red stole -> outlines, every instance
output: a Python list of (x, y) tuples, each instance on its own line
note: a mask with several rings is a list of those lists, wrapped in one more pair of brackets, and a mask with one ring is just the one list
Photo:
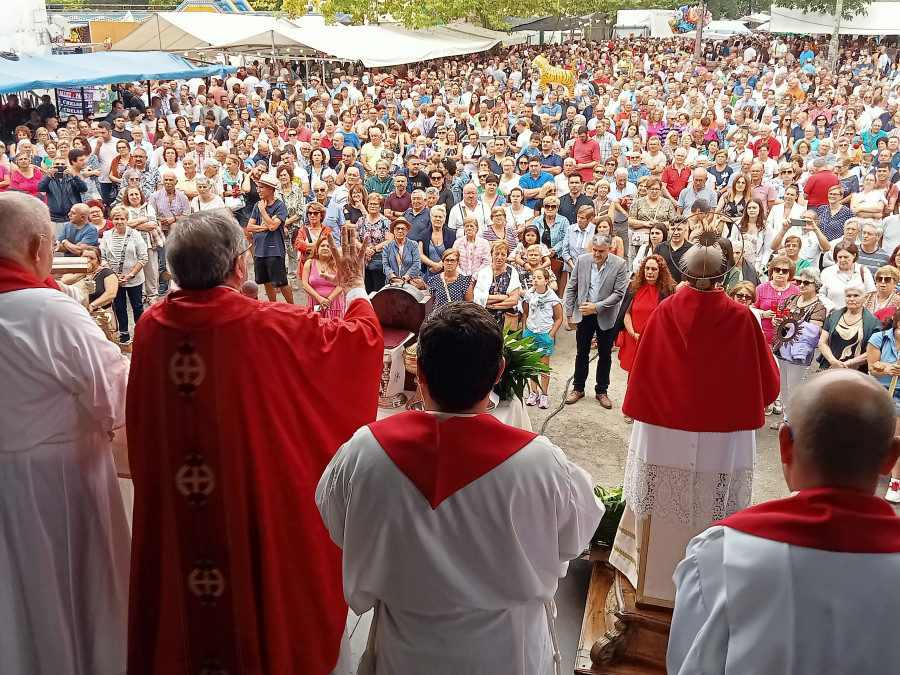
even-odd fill
[[(780, 390), (780, 377), (775, 361), (756, 320), (749, 309), (728, 298), (724, 291), (704, 292), (685, 287), (659, 304), (648, 320), (640, 339), (623, 406), (623, 413), (637, 420), (670, 429), (697, 432), (729, 432), (758, 429), (765, 423), (764, 408), (776, 399)], [(723, 349), (736, 356), (724, 361), (720, 356)]]
[(508, 426), (488, 414), (473, 416), (454, 416), (442, 421), (435, 415), (418, 411), (408, 411), (369, 425), (371, 432), (393, 462), (415, 485), (435, 510), (443, 501), (504, 462), (536, 438), (537, 434)]
[(42, 288), (47, 287), (55, 290), (59, 290), (59, 285), (51, 275), (42, 281), (32, 273), (13, 261), (4, 258), (0, 258), (0, 293), (4, 293), (19, 290), (31, 288)]
[(722, 520), (718, 524), (755, 536), (807, 548), (836, 552), (859, 553), (900, 553), (900, 520), (886, 501), (874, 495), (848, 489), (830, 488), (817, 488), (802, 491), (791, 497), (764, 503), (745, 509)]
[(176, 291), (144, 313), (135, 339), (127, 399), (128, 453), (135, 491), (130, 593), (128, 675), (190, 675), (207, 672), (326, 675), (335, 667), (347, 612), (342, 590), (341, 553), (323, 524), (314, 499), (317, 483), (334, 453), (359, 428), (375, 419), (383, 355), (381, 330), (370, 303), (360, 299), (349, 304), (344, 319), (329, 319), (300, 306), (252, 300), (227, 287), (202, 291)]

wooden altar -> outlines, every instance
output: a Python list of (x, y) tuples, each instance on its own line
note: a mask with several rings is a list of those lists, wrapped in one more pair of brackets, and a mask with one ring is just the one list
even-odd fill
[(638, 606), (635, 601), (635, 590), (628, 580), (608, 563), (609, 549), (594, 546), (591, 552), (592, 571), (575, 663), (575, 674), (583, 675), (666, 675), (665, 661), (672, 611), (661, 608)]

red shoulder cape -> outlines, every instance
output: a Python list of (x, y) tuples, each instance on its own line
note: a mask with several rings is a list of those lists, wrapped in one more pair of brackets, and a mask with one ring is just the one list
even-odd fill
[(745, 509), (716, 523), (759, 537), (802, 547), (835, 552), (864, 553), (900, 553), (900, 520), (886, 501), (874, 495), (846, 489), (828, 488), (817, 488), (802, 491), (791, 497), (764, 503)]
[(441, 422), (436, 415), (418, 411), (408, 411), (369, 425), (371, 432), (393, 462), (416, 486), (434, 510), (446, 499), (504, 462), (537, 437), (537, 434), (506, 425), (489, 414), (473, 416), (453, 416)]
[[(724, 292), (703, 292), (686, 287), (660, 303), (649, 319), (639, 342), (623, 406), (623, 413), (637, 420), (670, 429), (700, 432), (729, 432), (758, 429), (765, 423), (764, 408), (776, 399), (780, 390), (780, 377), (775, 361), (756, 320), (749, 309), (731, 300)], [(722, 358), (724, 352), (732, 357)]]
[(128, 451), (135, 491), (129, 620), (128, 674), (191, 675), (198, 672), (327, 674), (335, 667), (348, 609), (343, 599), (340, 549), (332, 543), (313, 499), (318, 480), (335, 452), (357, 429), (376, 418), (383, 349), (380, 326), (368, 301), (350, 302), (345, 320), (327, 319), (302, 307), (280, 303), (260, 303), (225, 287), (205, 291), (172, 293), (144, 314), (136, 329), (127, 400)]
[(30, 288), (48, 288), (59, 290), (58, 284), (51, 275), (42, 281), (33, 274), (13, 261), (4, 258), (0, 258), (0, 293), (3, 293)]

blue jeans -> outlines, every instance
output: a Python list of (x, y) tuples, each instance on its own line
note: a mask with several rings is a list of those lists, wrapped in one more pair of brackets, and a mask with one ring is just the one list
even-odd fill
[(158, 285), (158, 296), (163, 296), (167, 293), (169, 284), (167, 279), (163, 279), (163, 275), (167, 270), (166, 255), (165, 248), (163, 247), (158, 250), (158, 269), (159, 271), (158, 276), (159, 280)]
[(116, 316), (120, 336), (120, 340), (126, 341), (130, 338), (127, 308), (127, 303), (131, 305), (134, 320), (136, 324), (143, 312), (143, 283), (135, 286), (129, 287), (120, 286), (117, 294), (113, 301), (113, 309)]
[(116, 185), (112, 183), (99, 183), (101, 199), (105, 206), (110, 207), (116, 193)]

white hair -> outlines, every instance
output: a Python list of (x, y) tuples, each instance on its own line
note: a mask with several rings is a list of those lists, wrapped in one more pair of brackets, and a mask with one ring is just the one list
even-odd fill
[(43, 201), (23, 192), (0, 192), (0, 241), (3, 241), (0, 257), (14, 260), (25, 257), (35, 238), (43, 235), (52, 237), (52, 231), (49, 210)]

